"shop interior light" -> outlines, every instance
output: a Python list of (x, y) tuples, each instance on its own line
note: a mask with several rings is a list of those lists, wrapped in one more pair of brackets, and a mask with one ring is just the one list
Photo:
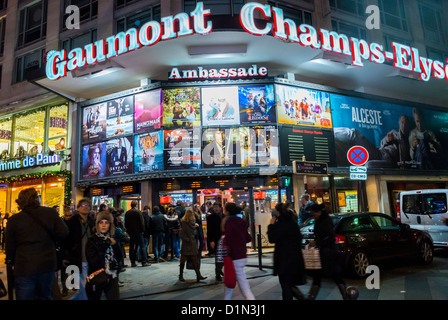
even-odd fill
[(217, 45), (195, 46), (191, 46), (187, 48), (188, 54), (192, 57), (202, 56), (206, 55), (211, 58), (217, 58), (228, 57), (234, 55), (245, 55), (247, 52), (247, 44), (237, 44), (229, 45)]

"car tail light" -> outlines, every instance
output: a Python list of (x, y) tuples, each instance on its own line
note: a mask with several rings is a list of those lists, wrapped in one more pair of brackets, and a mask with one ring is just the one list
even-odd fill
[(337, 244), (341, 244), (345, 243), (345, 236), (340, 235), (336, 235), (335, 238), (335, 240)]
[(398, 199), (397, 204), (397, 209), (396, 207), (397, 211), (397, 220), (400, 221), (401, 221), (401, 217), (400, 206), (400, 202)]

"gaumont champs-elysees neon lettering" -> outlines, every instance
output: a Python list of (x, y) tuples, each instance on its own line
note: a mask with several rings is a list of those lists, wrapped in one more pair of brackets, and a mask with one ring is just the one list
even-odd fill
[[(267, 4), (253, 3), (246, 3), (240, 11), (240, 22), (244, 30), (253, 35), (262, 36), (272, 33), (274, 37), (304, 46), (336, 53), (352, 57), (352, 66), (363, 67), (366, 60), (379, 64), (383, 64), (388, 60), (393, 61), (393, 67), (417, 73), (422, 81), (428, 81), (431, 77), (448, 80), (448, 64), (420, 56), (418, 49), (394, 42), (391, 43), (394, 52), (385, 51), (383, 46), (377, 43), (369, 43), (364, 40), (359, 39), (323, 29), (316, 30), (313, 26), (305, 24), (297, 26), (292, 20), (284, 18), (282, 9)], [(199, 1), (194, 11), (161, 18), (161, 23), (154, 21), (147, 22), (139, 30), (133, 28), (87, 45), (82, 48), (75, 48), (69, 52), (65, 50), (49, 52), (47, 56), (46, 72), (48, 79), (57, 80), (66, 76), (67, 72), (103, 61), (128, 52), (147, 46), (152, 46), (162, 41), (195, 34), (206, 35), (213, 31), (212, 21), (206, 21), (205, 17), (211, 15), (211, 10), (205, 9), (203, 3)], [(266, 20), (266, 25), (261, 29), (255, 25), (255, 13), (261, 14)], [(175, 31), (175, 21), (178, 21), (179, 29)], [(189, 23), (192, 16), (193, 26)]]

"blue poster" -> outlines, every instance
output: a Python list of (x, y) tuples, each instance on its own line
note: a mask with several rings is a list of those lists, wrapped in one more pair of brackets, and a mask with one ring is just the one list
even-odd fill
[(276, 116), (274, 98), (274, 85), (259, 85), (257, 86), (242, 86), (238, 87), (238, 94), (240, 114), (240, 124), (249, 124), (276, 123)]
[(347, 157), (347, 152), (350, 147), (357, 145), (365, 147), (369, 153), (368, 167), (414, 169), (437, 169), (444, 168), (443, 162), (448, 155), (448, 113), (427, 109), (387, 103), (377, 101), (331, 94), (331, 103), (335, 141), (338, 166), (350, 166)]
[(134, 162), (135, 173), (139, 173), (148, 172), (159, 170), (163, 170), (163, 132), (161, 129), (160, 131), (152, 132), (135, 136), (134, 151), (135, 149)]
[(106, 172), (106, 145), (105, 141), (100, 143), (96, 143), (83, 146), (82, 165), (82, 179), (92, 179), (101, 178), (105, 176)]

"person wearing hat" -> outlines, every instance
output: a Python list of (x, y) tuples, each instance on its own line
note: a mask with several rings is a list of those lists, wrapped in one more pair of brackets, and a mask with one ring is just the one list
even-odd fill
[[(122, 252), (113, 237), (115, 229), (113, 221), (113, 214), (103, 211), (98, 213), (95, 226), (95, 232), (88, 240), (86, 247), (86, 253), (88, 264), (88, 282), (86, 288), (87, 295), (89, 300), (100, 300), (103, 292), (108, 300), (119, 300), (118, 263), (121, 259)], [(104, 278), (104, 282), (99, 280)]]

